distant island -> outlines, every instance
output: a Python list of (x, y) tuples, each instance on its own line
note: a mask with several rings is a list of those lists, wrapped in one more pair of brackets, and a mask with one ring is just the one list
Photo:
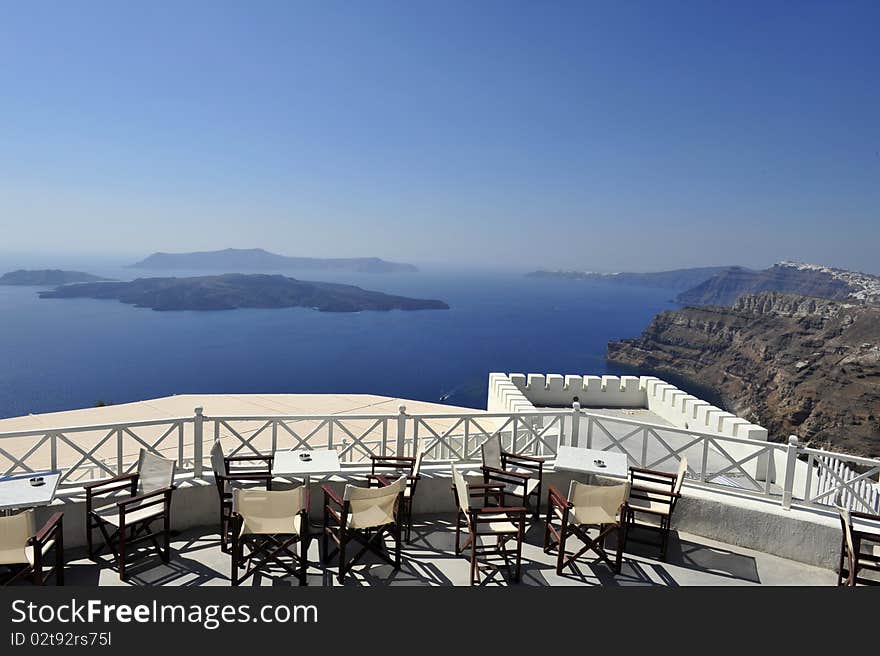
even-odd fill
[(703, 282), (722, 272), (739, 267), (723, 266), (711, 266), (642, 273), (625, 272), (613, 273), (567, 270), (541, 270), (528, 273), (526, 277), (543, 278), (557, 278), (600, 282), (634, 286), (640, 286), (679, 290), (686, 290)]
[(98, 282), (107, 279), (87, 273), (75, 271), (67, 271), (55, 269), (27, 270), (22, 269), (10, 272), (0, 276), (0, 285), (23, 286), (48, 286), (63, 285), (73, 283)]
[(162, 270), (208, 270), (229, 272), (293, 270), (344, 271), (371, 273), (417, 272), (418, 268), (411, 264), (389, 262), (376, 257), (354, 258), (316, 258), (287, 256), (269, 252), (263, 249), (230, 249), (225, 250), (184, 253), (169, 253), (157, 252), (130, 266), (132, 268)]
[(41, 298), (80, 298), (115, 299), (124, 303), (160, 311), (189, 310), (230, 310), (240, 308), (272, 308), (305, 307), (324, 312), (355, 312), (365, 310), (385, 311), (397, 309), (408, 310), (450, 309), (446, 302), (390, 295), (349, 285), (299, 280), (281, 275), (235, 273), (215, 276), (142, 278), (129, 282), (101, 282), (67, 285), (39, 293)]

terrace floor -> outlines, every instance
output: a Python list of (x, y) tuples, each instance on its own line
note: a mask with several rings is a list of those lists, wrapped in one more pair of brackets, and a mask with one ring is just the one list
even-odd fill
[[(741, 585), (835, 585), (837, 578), (834, 572), (783, 559), (769, 554), (732, 546), (684, 533), (675, 533), (671, 536), (667, 562), (658, 561), (657, 550), (645, 545), (632, 544), (625, 555), (621, 574), (616, 576), (604, 563), (583, 559), (576, 569), (568, 568), (561, 576), (556, 574), (554, 557), (542, 552), (543, 522), (532, 521), (523, 549), (522, 586), (660, 586)], [(413, 586), (468, 586), (469, 562), (466, 556), (455, 556), (453, 516), (417, 517), (411, 545), (404, 545), (401, 570), (397, 571), (370, 554), (345, 581), (346, 586), (408, 585)], [(184, 531), (172, 539), (172, 558), (166, 566), (154, 555), (133, 561), (129, 568), (131, 585), (175, 585), (182, 586), (229, 585), (230, 556), (220, 551), (218, 535), (209, 529)], [(98, 564), (86, 558), (83, 548), (67, 552), (66, 584), (71, 585), (122, 585), (111, 566), (107, 555)], [(315, 538), (310, 545), (309, 585), (337, 586), (333, 564), (325, 571), (317, 566), (320, 540)], [(507, 570), (487, 564), (484, 556), (481, 560), (481, 585), (492, 586), (508, 585)], [(261, 575), (255, 580), (249, 579), (244, 585), (297, 586), (296, 578), (279, 573), (278, 577)], [(578, 540), (571, 538), (568, 547), (573, 548)], [(494, 558), (496, 564), (503, 564), (500, 558)]]

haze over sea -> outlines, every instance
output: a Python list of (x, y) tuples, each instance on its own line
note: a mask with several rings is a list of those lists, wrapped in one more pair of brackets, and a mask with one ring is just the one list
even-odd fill
[[(382, 292), (445, 300), (452, 308), (447, 311), (324, 313), (301, 308), (204, 312), (156, 312), (110, 300), (37, 298), (40, 288), (0, 286), (0, 417), (94, 406), (99, 401), (121, 403), (183, 393), (370, 393), (485, 408), (488, 372), (624, 373), (604, 359), (607, 340), (638, 335), (656, 312), (673, 307), (674, 291), (562, 280), (525, 278), (522, 271), (484, 271), (423, 267), (419, 273), (368, 274), (291, 271), (280, 272), (297, 278), (347, 283)], [(21, 267), (75, 269), (118, 279), (164, 275), (200, 275), (225, 272), (160, 272), (124, 268), (119, 262), (54, 262), (48, 257), (0, 257), (0, 273)]]

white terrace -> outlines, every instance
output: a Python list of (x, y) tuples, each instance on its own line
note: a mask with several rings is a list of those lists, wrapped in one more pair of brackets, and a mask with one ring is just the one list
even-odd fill
[[(453, 510), (449, 476), (451, 462), (476, 469), (482, 442), (497, 434), (509, 450), (540, 455), (549, 459), (547, 481), (564, 488), (573, 475), (552, 471), (553, 458), (560, 444), (626, 453), (630, 465), (675, 471), (682, 456), (688, 459), (688, 474), (673, 525), (682, 540), (707, 554), (727, 551), (757, 559), (779, 557), (767, 570), (792, 573), (788, 579), (758, 576), (756, 582), (805, 582), (828, 575), (837, 564), (841, 539), (839, 522), (830, 504), (838, 493), (855, 509), (877, 511), (877, 496), (874, 485), (880, 471), (880, 461), (805, 448), (794, 437), (770, 442), (766, 430), (654, 378), (499, 374), (490, 374), (487, 411), (367, 395), (184, 395), (129, 404), (0, 420), (0, 476), (52, 469), (64, 472), (56, 504), (65, 510), (65, 544), (74, 548), (84, 544), (82, 483), (132, 471), (141, 447), (177, 460), (179, 485), (172, 509), (174, 527), (196, 543), (216, 529), (217, 497), (208, 462), (211, 445), (218, 440), (229, 456), (303, 447), (336, 449), (343, 464), (342, 474), (328, 479), (335, 485), (362, 478), (372, 454), (410, 454), (424, 450), (423, 478), (414, 502), (414, 514), (425, 523), (426, 544), (446, 544), (436, 528)], [(313, 494), (311, 511), (317, 516), (321, 495)]]

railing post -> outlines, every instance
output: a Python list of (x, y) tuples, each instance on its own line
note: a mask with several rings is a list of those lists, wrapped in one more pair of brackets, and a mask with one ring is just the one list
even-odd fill
[(203, 425), (204, 419), (202, 406), (194, 409), (194, 443), (193, 447), (194, 469), (194, 476), (197, 478), (202, 476), (203, 438)]
[(786, 466), (783, 490), (782, 505), (784, 509), (790, 509), (792, 501), (794, 480), (798, 448), (798, 440), (797, 436), (791, 435), (788, 440), (786, 456)]
[(397, 419), (397, 431), (396, 454), (399, 458), (405, 456), (406, 415), (406, 405), (399, 405), (399, 413)]
[(571, 425), (571, 432), (569, 446), (574, 447), (580, 446), (579, 445), (580, 409), (582, 405), (577, 401), (572, 402)]

